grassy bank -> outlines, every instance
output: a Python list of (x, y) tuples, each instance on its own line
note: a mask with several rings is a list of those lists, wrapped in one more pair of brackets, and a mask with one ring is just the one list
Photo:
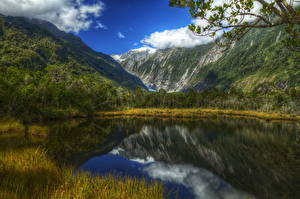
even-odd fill
[(269, 113), (254, 111), (241, 111), (233, 110), (211, 109), (162, 109), (150, 108), (148, 109), (131, 109), (122, 111), (108, 112), (98, 112), (97, 115), (100, 116), (121, 116), (154, 117), (161, 117), (184, 118), (201, 118), (221, 116), (236, 117), (250, 117), (269, 120), (300, 120), (300, 116), (298, 115), (285, 114), (275, 113)]
[[(43, 148), (42, 144), (45, 140), (47, 136), (39, 136), (27, 135), (21, 132), (16, 132), (12, 125), (17, 123), (6, 124), (7, 129), (5, 130), (5, 126), (3, 122), (1, 124), (2, 132), (0, 136), (0, 198), (19, 199), (63, 199), (83, 199), (88, 198), (111, 199), (158, 199), (163, 198), (162, 193), (162, 186), (157, 183), (147, 183), (141, 180), (131, 179), (117, 179), (112, 176), (100, 177), (92, 177), (86, 173), (74, 173), (72, 168), (58, 167), (52, 159)], [(29, 128), (31, 133), (44, 128), (33, 126)], [(18, 123), (17, 128), (19, 129), (24, 128)]]

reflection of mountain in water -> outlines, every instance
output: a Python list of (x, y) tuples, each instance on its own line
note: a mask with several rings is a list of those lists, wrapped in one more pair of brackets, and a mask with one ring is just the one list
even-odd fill
[(237, 188), (256, 195), (260, 198), (296, 198), (300, 197), (299, 188), (300, 163), (297, 157), (300, 157), (299, 142), (298, 144), (299, 137), (294, 124), (284, 123), (266, 123), (261, 121), (241, 119), (226, 119), (217, 121), (204, 121), (192, 122), (193, 124), (181, 122), (172, 122), (145, 124), (138, 134), (135, 134), (123, 140), (119, 147), (118, 153), (123, 156), (129, 159), (143, 160), (145, 161), (153, 159), (161, 162), (165, 162), (162, 167), (167, 171), (166, 167), (171, 165), (188, 164), (192, 165), (196, 168), (206, 168), (219, 176)]
[(153, 156), (155, 160), (160, 161), (164, 161), (170, 163), (190, 163), (197, 166), (202, 166), (203, 163), (207, 163), (214, 167), (219, 171), (224, 171), (224, 166), (221, 157), (214, 151), (200, 144), (196, 136), (196, 133), (190, 132), (186, 127), (182, 126), (175, 125), (167, 127), (162, 131), (154, 127), (150, 126), (144, 126), (139, 134), (135, 134), (124, 140), (119, 147), (125, 150), (120, 150), (120, 154), (130, 159), (137, 158), (146, 160)]
[(212, 173), (205, 169), (192, 166), (184, 163), (197, 163), (198, 161), (209, 162), (218, 169), (223, 170), (224, 168), (221, 157), (212, 150), (200, 145), (196, 137), (192, 136), (196, 134), (190, 134), (187, 128), (177, 125), (166, 127), (163, 132), (154, 127), (147, 125), (142, 128), (140, 133), (131, 136), (123, 141), (118, 148), (112, 151), (111, 153), (121, 155), (126, 157), (129, 159), (143, 163), (151, 163), (141, 168), (142, 171), (152, 178), (161, 180), (165, 182), (170, 182), (180, 184), (192, 189), (193, 193), (197, 199), (205, 198), (206, 199), (241, 199), (254, 198), (244, 192), (237, 190), (227, 183)]

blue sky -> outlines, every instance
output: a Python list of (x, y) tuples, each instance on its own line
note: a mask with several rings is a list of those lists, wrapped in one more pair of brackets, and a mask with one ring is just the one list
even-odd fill
[[(86, 43), (95, 50), (110, 54), (118, 54), (123, 53), (131, 49), (140, 47), (143, 45), (139, 42), (144, 39), (146, 35), (150, 35), (155, 32), (158, 32), (170, 29), (177, 29), (186, 26), (191, 23), (191, 19), (186, 9), (172, 8), (168, 6), (168, 0), (101, 0), (104, 4), (104, 9), (101, 16), (96, 19), (108, 29), (96, 29), (95, 26), (86, 31), (82, 31), (78, 34), (82, 39)], [(126, 38), (119, 38), (118, 35), (119, 32), (123, 34)]]
[(206, 37), (200, 37), (188, 30), (187, 25), (194, 23), (198, 25), (202, 23), (201, 20), (191, 19), (187, 9), (177, 8), (172, 8), (168, 6), (168, 0), (21, 0), (0, 0), (0, 13), (12, 16), (22, 16), (32, 18), (37, 18), (48, 21), (54, 24), (61, 30), (73, 33), (79, 36), (88, 45), (95, 50), (109, 54), (120, 54), (132, 49), (142, 48), (143, 49), (151, 47), (157, 49), (163, 49), (177, 47), (184, 47), (188, 48), (207, 43), (213, 39)]

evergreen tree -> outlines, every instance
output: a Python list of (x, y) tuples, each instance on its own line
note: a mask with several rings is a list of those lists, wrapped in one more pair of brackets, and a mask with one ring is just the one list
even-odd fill
[(2, 16), (0, 16), (0, 37), (4, 35), (4, 20)]

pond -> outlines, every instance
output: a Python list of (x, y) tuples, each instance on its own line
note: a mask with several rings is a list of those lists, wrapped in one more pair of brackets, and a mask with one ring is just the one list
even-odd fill
[(300, 198), (300, 130), (299, 123), (293, 122), (267, 122), (262, 120), (239, 118), (215, 118), (199, 120), (134, 119), (129, 118), (110, 118), (105, 119), (94, 119), (55, 124), (51, 124), (51, 130), (44, 144), (48, 152), (52, 156), (60, 163), (73, 165), (79, 171), (86, 171), (96, 175), (114, 175), (118, 177), (127, 176), (145, 179), (151, 181), (156, 180), (163, 183), (166, 191), (166, 198), (175, 198), (207, 199), (280, 198)]

